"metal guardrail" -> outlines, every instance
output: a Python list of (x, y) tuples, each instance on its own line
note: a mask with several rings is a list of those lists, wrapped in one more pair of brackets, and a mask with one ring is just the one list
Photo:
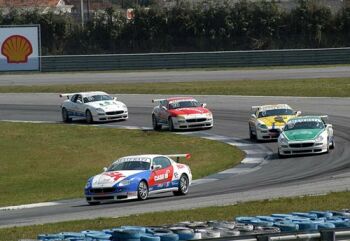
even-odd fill
[(212, 67), (230, 67), (283, 66), (306, 65), (341, 64), (350, 64), (350, 48), (334, 48), (332, 49), (304, 49), (286, 50), (240, 51), (202, 52), (172, 53), (127, 54), (89, 55), (73, 55), (51, 56), (41, 56), (42, 72), (63, 71), (80, 71), (117, 70), (164, 69), (187, 68)]
[(223, 238), (207, 239), (203, 239), (200, 241), (296, 241), (294, 240), (303, 241), (350, 241), (350, 229), (332, 229), (328, 230), (323, 230), (318, 232), (314, 232), (306, 233), (308, 232), (288, 233), (282, 233), (264, 234), (252, 235), (232, 237)]

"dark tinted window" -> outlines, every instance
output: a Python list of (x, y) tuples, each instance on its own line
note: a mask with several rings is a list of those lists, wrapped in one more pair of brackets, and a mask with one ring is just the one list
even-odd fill
[(162, 169), (167, 167), (171, 165), (171, 163), (169, 159), (165, 157), (157, 157), (153, 159), (153, 165), (159, 165), (163, 168)]

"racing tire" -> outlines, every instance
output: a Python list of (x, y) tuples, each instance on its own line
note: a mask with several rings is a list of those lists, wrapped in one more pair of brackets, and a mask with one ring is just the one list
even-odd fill
[(62, 118), (63, 122), (68, 123), (72, 121), (72, 118), (70, 118), (67, 110), (65, 109), (67, 108), (62, 108)]
[(172, 117), (169, 117), (168, 121), (169, 131), (173, 132), (174, 131), (175, 131), (172, 119)]
[(93, 202), (88, 202), (89, 205), (99, 205), (101, 203), (97, 201), (91, 201)]
[(149, 192), (147, 183), (145, 181), (141, 181), (138, 186), (137, 192), (138, 196), (138, 199), (141, 200), (146, 200), (148, 197)]
[(90, 110), (86, 110), (85, 117), (86, 115), (86, 121), (88, 124), (92, 124), (94, 122), (93, 117)]
[(186, 195), (188, 193), (189, 187), (189, 180), (187, 176), (188, 175), (182, 174), (179, 180), (178, 189), (178, 191), (175, 191), (173, 192), (175, 196)]
[(250, 140), (253, 140), (251, 141), (256, 140), (256, 136), (253, 134), (251, 129), (249, 125), (249, 134)]
[(335, 144), (334, 140), (332, 140), (331, 145), (329, 148), (332, 150), (335, 148)]
[(152, 125), (154, 130), (160, 130), (162, 127), (163, 126), (159, 124), (157, 119), (155, 115), (152, 115)]

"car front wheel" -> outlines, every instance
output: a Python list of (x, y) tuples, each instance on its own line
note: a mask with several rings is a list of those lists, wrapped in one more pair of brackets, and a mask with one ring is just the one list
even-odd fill
[(148, 186), (146, 182), (145, 181), (141, 181), (138, 186), (138, 199), (141, 200), (146, 200), (148, 197)]
[(155, 115), (152, 115), (152, 121), (153, 129), (156, 130), (160, 130), (162, 126), (158, 123), (158, 121)]
[(173, 192), (175, 196), (182, 195), (186, 195), (188, 193), (189, 187), (189, 181), (188, 177), (184, 174), (180, 177), (179, 182), (178, 191)]
[(93, 118), (90, 110), (87, 110), (86, 113), (86, 122), (89, 124), (93, 123)]
[(173, 132), (174, 130), (175, 132), (173, 121), (171, 117), (169, 117), (168, 122), (169, 127), (169, 131)]

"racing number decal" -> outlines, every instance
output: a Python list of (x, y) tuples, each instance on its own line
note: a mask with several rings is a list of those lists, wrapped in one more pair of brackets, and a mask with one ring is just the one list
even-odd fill
[(163, 183), (170, 182), (172, 181), (174, 173), (174, 169), (173, 166), (169, 166), (169, 167), (163, 169), (152, 171), (152, 173), (149, 181), (149, 185), (152, 186)]

